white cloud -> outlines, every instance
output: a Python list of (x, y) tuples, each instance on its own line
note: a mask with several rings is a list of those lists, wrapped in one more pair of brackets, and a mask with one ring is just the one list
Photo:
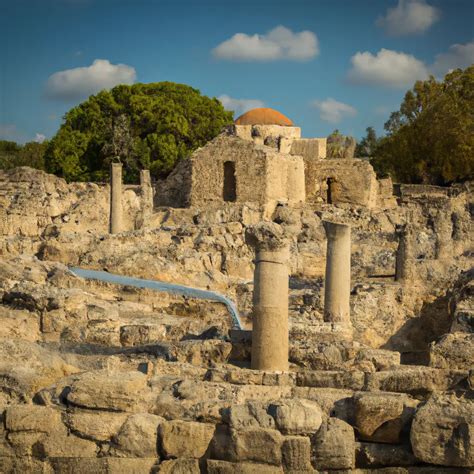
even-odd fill
[(283, 26), (279, 26), (262, 35), (258, 34), (250, 35), (243, 33), (238, 33), (234, 35), (229, 39), (218, 45), (212, 52), (215, 58), (221, 59), (243, 61), (269, 61), (286, 59), (290, 60), (303, 61), (311, 59), (319, 54), (319, 43), (316, 34), (310, 31), (294, 32)]
[(474, 41), (464, 44), (457, 44), (451, 45), (448, 52), (439, 54), (435, 58), (434, 63), (431, 68), (433, 74), (443, 76), (450, 71), (457, 68), (465, 68), (474, 63)]
[(256, 108), (264, 107), (264, 102), (260, 100), (256, 99), (239, 99), (233, 98), (227, 95), (222, 95), (217, 98), (223, 105), (225, 109), (230, 111), (234, 111), (236, 116), (246, 112), (247, 111)]
[(132, 84), (136, 78), (136, 72), (134, 68), (130, 66), (122, 64), (115, 65), (104, 59), (96, 59), (89, 67), (80, 67), (57, 72), (51, 75), (48, 80), (46, 86), (46, 92), (48, 97), (70, 101), (84, 98), (103, 89), (108, 89), (119, 84)]
[(357, 112), (355, 108), (349, 105), (335, 100), (331, 98), (327, 98), (326, 100), (320, 101), (316, 100), (311, 103), (311, 105), (319, 110), (321, 119), (327, 122), (335, 124), (346, 118), (355, 116)]
[(46, 140), (46, 136), (45, 135), (40, 133), (37, 133), (36, 132), (34, 141), (38, 143), (42, 143)]
[(385, 16), (379, 17), (376, 21), (376, 25), (385, 29), (388, 34), (392, 36), (401, 36), (422, 33), (432, 26), (440, 17), (440, 10), (428, 4), (423, 0), (399, 0), (397, 6), (393, 8), (389, 8)]
[(412, 86), (415, 81), (428, 78), (428, 70), (424, 63), (413, 56), (405, 53), (384, 49), (382, 49), (375, 55), (369, 52), (357, 52), (351, 59), (352, 67), (348, 74), (349, 80), (354, 83), (365, 84), (372, 84), (398, 88), (404, 88), (408, 86)]

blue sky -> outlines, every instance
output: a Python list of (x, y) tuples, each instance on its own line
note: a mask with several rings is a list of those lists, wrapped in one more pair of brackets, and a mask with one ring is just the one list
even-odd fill
[(54, 136), (64, 113), (96, 91), (119, 83), (171, 81), (189, 84), (209, 96), (222, 97), (228, 107), (237, 108), (236, 116), (248, 107), (262, 105), (278, 109), (302, 128), (304, 136), (325, 136), (336, 128), (360, 138), (368, 125), (373, 125), (380, 132), (391, 111), (397, 110), (404, 95), (416, 79), (423, 79), (430, 73), (440, 77), (453, 67), (465, 67), (474, 62), (474, 0), (241, 0), (237, 2), (222, 0), (185, 1), (135, 0), (0, 0), (0, 39), (1, 49), (0, 84), (0, 138), (22, 142)]

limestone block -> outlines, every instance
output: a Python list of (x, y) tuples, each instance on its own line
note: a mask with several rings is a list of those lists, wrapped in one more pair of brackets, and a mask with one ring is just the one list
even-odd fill
[(283, 470), (282, 467), (265, 464), (261, 464), (242, 462), (236, 463), (209, 459), (207, 462), (207, 474), (212, 474), (283, 474)]
[(116, 447), (115, 455), (119, 456), (128, 457), (158, 458), (157, 443), (158, 443), (157, 436), (159, 426), (165, 419), (155, 415), (145, 413), (130, 415), (113, 440)]
[[(111, 457), (106, 459), (107, 467), (107, 474), (123, 473), (130, 474), (141, 474), (145, 473), (156, 472), (156, 467), (159, 463), (159, 459), (137, 458), (136, 459), (130, 458), (113, 458)], [(89, 471), (95, 474), (96, 474), (96, 471)], [(176, 474), (181, 472), (176, 470)], [(81, 468), (81, 472), (85, 472)], [(170, 471), (174, 474), (175, 471)], [(191, 473), (192, 471), (186, 471)]]
[(435, 395), (429, 399), (427, 403), (418, 410), (413, 421), (410, 438), (413, 451), (416, 457), (422, 461), (433, 464), (447, 466), (474, 467), (474, 400), (459, 398), (454, 395)]
[(332, 469), (351, 469), (355, 467), (355, 440), (353, 427), (343, 421), (336, 418), (330, 418), (322, 426), (320, 430), (312, 437), (312, 464), (317, 470)]
[(430, 351), (430, 366), (433, 367), (448, 369), (463, 369), (468, 370), (474, 366), (474, 334), (470, 333), (453, 333), (444, 335), (440, 341), (431, 344)]
[(95, 409), (105, 409), (128, 412), (139, 411), (141, 406), (145, 402), (144, 398), (148, 392), (146, 376), (139, 372), (108, 373), (107, 371), (97, 371), (82, 374), (78, 379), (71, 384), (71, 389), (67, 396), (68, 402), (74, 405)]
[(281, 448), (283, 437), (279, 432), (275, 430), (256, 428), (251, 428), (232, 432), (232, 440), (235, 447), (235, 453), (238, 461), (247, 461), (279, 465), (281, 464)]
[(400, 365), (400, 353), (395, 351), (391, 351), (382, 349), (364, 348), (357, 353), (355, 361), (357, 362), (368, 361), (372, 362), (377, 370), (385, 370), (393, 366)]
[(310, 471), (312, 470), (311, 459), (311, 443), (309, 438), (298, 436), (288, 436), (284, 438), (282, 446), (282, 461), (285, 471), (294, 471), (299, 472)]
[(162, 422), (159, 427), (159, 441), (162, 453), (165, 458), (177, 458), (181, 457), (188, 458), (200, 458), (205, 455), (215, 431), (215, 426), (211, 424), (175, 420)]
[(15, 405), (7, 408), (5, 414), (5, 426), (7, 430), (16, 432), (17, 431), (25, 431), (47, 433), (58, 430), (63, 427), (61, 419), (61, 412), (53, 408), (35, 405)]
[(41, 443), (43, 452), (46, 457), (51, 458), (59, 457), (62, 458), (92, 458), (96, 457), (99, 450), (97, 446), (94, 442), (69, 434), (65, 431), (59, 432), (51, 432)]
[(50, 474), (50, 469), (48, 464), (36, 458), (31, 457), (27, 456), (17, 457), (4, 457), (0, 451), (0, 472), (2, 473), (21, 474), (25, 473), (32, 474)]
[(267, 412), (267, 404), (256, 401), (249, 401), (243, 405), (235, 405), (230, 407), (228, 411), (228, 423), (231, 428), (237, 430), (248, 428), (266, 428), (275, 429), (275, 420)]
[(411, 366), (409, 367), (402, 367), (396, 370), (390, 370), (368, 374), (367, 385), (367, 390), (380, 390), (390, 392), (396, 392), (407, 393), (415, 395), (427, 395), (433, 392), (449, 390), (455, 387), (467, 377), (467, 372), (459, 370), (438, 369), (422, 366)]
[(384, 466), (394, 466), (398, 467), (403, 466), (412, 466), (417, 464), (417, 460), (412, 451), (410, 445), (392, 445), (376, 443), (356, 443), (356, 462), (357, 466), (365, 468), (375, 468)]
[(77, 433), (82, 437), (96, 441), (106, 441), (111, 439), (118, 431), (127, 418), (126, 414), (121, 413), (75, 410), (65, 415), (65, 423), (71, 431)]
[(175, 460), (171, 460), (163, 461), (159, 466), (157, 472), (161, 474), (200, 474), (199, 462), (195, 459), (177, 459)]
[(326, 148), (327, 138), (319, 138), (303, 139), (299, 138), (292, 141), (291, 145), (291, 149), (290, 153), (294, 155), (301, 155), (306, 160), (315, 160), (322, 159), (326, 158)]
[[(403, 425), (401, 418), (404, 408), (403, 397), (387, 395), (366, 393), (368, 394), (361, 394), (355, 398), (355, 425), (358, 431), (358, 434), (361, 439), (370, 439), (383, 424), (385, 429), (390, 421), (392, 426), (388, 438), (382, 440), (388, 442), (398, 442), (400, 431)], [(379, 436), (376, 441), (382, 441)]]
[(361, 390), (363, 389), (365, 382), (365, 376), (364, 372), (355, 370), (349, 371), (337, 371), (305, 370), (297, 373), (297, 385), (311, 387), (322, 387), (342, 389)]
[(269, 405), (269, 412), (275, 419), (277, 428), (284, 434), (293, 435), (310, 434), (315, 432), (320, 428), (322, 421), (322, 413), (318, 404), (310, 400), (285, 400)]

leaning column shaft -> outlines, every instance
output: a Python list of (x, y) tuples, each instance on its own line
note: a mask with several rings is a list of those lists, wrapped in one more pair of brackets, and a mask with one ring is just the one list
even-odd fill
[(252, 341), (251, 367), (254, 369), (272, 371), (288, 371), (288, 340), (289, 336), (288, 329), (288, 269), (289, 247), (285, 247), (277, 250), (257, 250), (255, 267), (254, 290), (254, 305)]
[(122, 231), (122, 163), (112, 163), (110, 171), (110, 233), (114, 234)]
[(351, 326), (350, 313), (351, 271), (351, 233), (349, 225), (324, 221), (323, 222), (327, 237), (327, 250), (325, 280), (325, 289), (324, 320), (330, 322), (344, 322)]

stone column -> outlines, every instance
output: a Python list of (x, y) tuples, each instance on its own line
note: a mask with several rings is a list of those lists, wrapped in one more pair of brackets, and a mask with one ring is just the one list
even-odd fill
[(141, 227), (145, 227), (150, 216), (153, 211), (154, 204), (153, 201), (153, 189), (151, 183), (150, 170), (140, 170), (140, 181), (141, 193), (142, 219), (142, 223)]
[(114, 234), (122, 231), (122, 163), (112, 163), (110, 170), (110, 233)]
[(328, 322), (342, 322), (351, 326), (350, 313), (351, 269), (351, 226), (346, 224), (323, 221), (327, 237), (327, 248), (325, 280), (324, 320)]
[(252, 346), (251, 361), (251, 369), (270, 371), (288, 371), (289, 340), (288, 319), (288, 276), (289, 242), (283, 236), (283, 231), (278, 224), (265, 222), (255, 226), (251, 232), (250, 244), (254, 246), (256, 250), (254, 281)]
[(411, 229), (406, 225), (397, 227), (397, 233), (399, 238), (399, 242), (396, 254), (396, 261), (395, 280), (401, 282), (411, 279), (413, 275), (414, 265), (413, 236)]

